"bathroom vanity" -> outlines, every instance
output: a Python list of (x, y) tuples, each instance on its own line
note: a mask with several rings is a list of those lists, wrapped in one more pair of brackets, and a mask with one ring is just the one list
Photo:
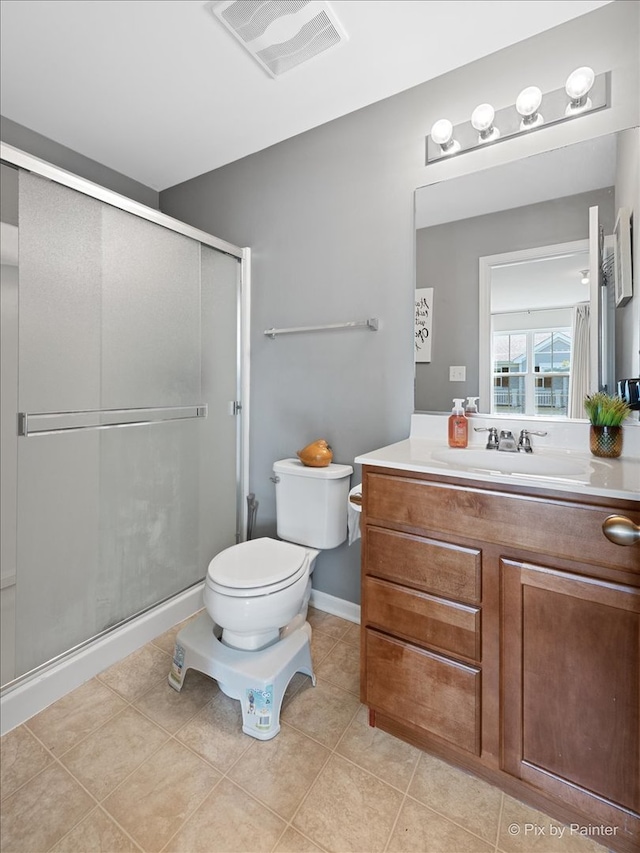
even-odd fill
[[(481, 444), (444, 463), (443, 440), (413, 438), (355, 459), (363, 464), (361, 700), (370, 708), (370, 723), (471, 771), (566, 823), (604, 827), (596, 840), (620, 852), (637, 850), (640, 843), (640, 545), (620, 546), (606, 539), (601, 528), (608, 515), (624, 516), (640, 524), (640, 457), (608, 461), (600, 466), (586, 454), (544, 450), (533, 474), (519, 470), (525, 463), (514, 455), (515, 474), (490, 468), (510, 466), (489, 450), (484, 471)], [(536, 474), (540, 470), (553, 471), (554, 451), (561, 476)]]

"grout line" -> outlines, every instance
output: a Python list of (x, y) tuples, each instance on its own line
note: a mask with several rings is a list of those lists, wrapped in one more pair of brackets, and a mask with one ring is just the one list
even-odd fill
[(420, 760), (420, 755), (418, 755), (412, 773), (405, 790), (397, 813), (390, 830), (384, 847), (383, 853), (387, 852), (390, 844), (408, 795), (408, 791), (409, 791), (417, 770)]
[(504, 800), (505, 796), (503, 791), (502, 793), (499, 812), (494, 849), (494, 853), (497, 853), (500, 836), (501, 827), (504, 808)]

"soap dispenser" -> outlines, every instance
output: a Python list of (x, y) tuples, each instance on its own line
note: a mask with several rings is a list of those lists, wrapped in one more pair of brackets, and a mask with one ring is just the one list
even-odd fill
[(463, 404), (464, 400), (457, 398), (453, 400), (454, 406), (448, 420), (448, 443), (451, 448), (466, 448), (468, 443), (468, 422), (464, 412)]
[(477, 402), (480, 397), (476, 396), (474, 397), (468, 397), (467, 402), (465, 406), (465, 416), (468, 418), (474, 416), (478, 414)]

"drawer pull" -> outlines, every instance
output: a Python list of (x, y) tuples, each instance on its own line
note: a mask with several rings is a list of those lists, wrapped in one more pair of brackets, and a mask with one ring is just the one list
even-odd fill
[(640, 541), (640, 526), (636, 525), (632, 520), (626, 517), (617, 515), (611, 515), (604, 520), (602, 527), (603, 532), (606, 538), (615, 544), (622, 546), (626, 546), (636, 544)]

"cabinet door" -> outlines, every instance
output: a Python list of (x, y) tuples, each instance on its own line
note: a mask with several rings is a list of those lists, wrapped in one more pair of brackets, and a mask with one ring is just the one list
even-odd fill
[(599, 820), (616, 822), (634, 834), (638, 826), (629, 813), (640, 813), (640, 590), (533, 565), (501, 561), (503, 670), (502, 675), (503, 769), (585, 810)]

